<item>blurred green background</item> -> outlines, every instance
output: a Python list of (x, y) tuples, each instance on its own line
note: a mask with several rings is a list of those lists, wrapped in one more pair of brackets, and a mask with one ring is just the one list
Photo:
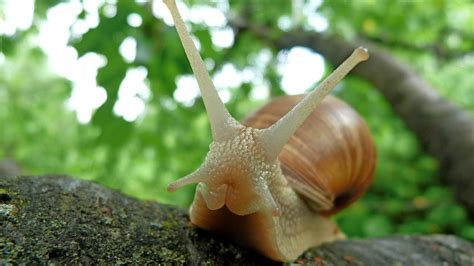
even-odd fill
[[(0, 0), (0, 160), (13, 160), (26, 175), (65, 174), (95, 181), (136, 197), (185, 206), (192, 200), (194, 187), (188, 187), (172, 194), (165, 190), (168, 183), (194, 170), (202, 162), (211, 141), (209, 125), (203, 104), (192, 81), (190, 68), (174, 28), (170, 27), (168, 14), (159, 1), (19, 1)], [(302, 48), (287, 52), (277, 52), (261, 40), (247, 34), (240, 36), (237, 44), (226, 19), (251, 9), (250, 23), (264, 24), (278, 32), (298, 27), (341, 36), (348, 40), (363, 37), (386, 49), (399, 60), (408, 64), (444, 96), (474, 114), (474, 4), (471, 0), (355, 1), (314, 1), (310, 0), (278, 1), (212, 1), (190, 0), (180, 5), (218, 86), (219, 91), (231, 113), (239, 120), (273, 96), (310, 90), (322, 76), (326, 76), (333, 68), (320, 56)], [(335, 217), (347, 235), (364, 237), (411, 233), (450, 233), (474, 241), (474, 226), (463, 207), (454, 201), (451, 190), (441, 183), (436, 161), (422, 152), (416, 139), (393, 112), (381, 94), (366, 81), (350, 75), (333, 93), (351, 104), (366, 120), (374, 135), (378, 151), (378, 164), (374, 184), (362, 199)], [(303, 57), (320, 61), (309, 81), (293, 86), (292, 82), (308, 77), (294, 77), (293, 54)]]

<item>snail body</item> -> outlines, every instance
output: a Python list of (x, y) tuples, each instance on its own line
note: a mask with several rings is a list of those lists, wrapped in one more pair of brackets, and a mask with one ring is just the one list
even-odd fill
[(217, 232), (241, 244), (252, 248), (272, 259), (282, 261), (294, 260), (307, 248), (344, 237), (337, 225), (327, 217), (343, 208), (361, 196), (371, 182), (375, 166), (375, 149), (369, 130), (362, 120), (348, 105), (334, 97), (324, 98), (337, 83), (358, 63), (369, 58), (365, 48), (359, 48), (317, 88), (306, 96), (288, 96), (276, 99), (239, 123), (231, 116), (218, 96), (217, 92), (197, 50), (188, 33), (173, 0), (165, 0), (174, 20), (180, 38), (197, 79), (210, 121), (213, 138), (209, 151), (201, 167), (194, 172), (170, 184), (167, 190), (172, 191), (192, 183), (198, 183), (194, 200), (190, 208), (190, 218), (192, 223), (204, 229)]
[[(244, 173), (234, 170), (238, 166), (225, 166), (229, 173), (214, 174), (218, 176), (225, 176), (225, 181), (221, 180), (215, 184), (204, 181), (199, 187), (190, 210), (190, 215), (192, 223), (204, 229), (220, 233), (241, 244), (256, 249), (270, 258), (277, 260), (293, 260), (307, 248), (344, 237), (337, 227), (327, 216), (340, 210), (360, 197), (371, 182), (375, 164), (375, 150), (371, 136), (365, 123), (348, 105), (334, 97), (328, 96), (322, 102), (310, 115), (292, 136), (278, 156), (278, 164), (269, 165), (268, 169), (255, 171), (260, 173), (268, 171), (272, 173), (262, 185), (258, 185), (259, 179), (250, 184), (241, 183), (249, 180)], [(271, 126), (295, 106), (304, 96), (284, 96), (274, 100), (246, 118), (241, 124), (249, 127), (263, 129)], [(278, 207), (280, 213), (276, 216), (271, 214), (271, 210), (243, 210), (234, 205), (252, 206), (251, 201), (255, 201), (259, 193), (266, 194), (257, 189), (252, 191), (257, 186), (266, 187)], [(208, 206), (212, 201), (206, 193), (220, 189), (209, 189), (210, 185), (214, 188), (224, 183), (229, 187), (240, 182), (238, 186), (234, 186), (233, 194), (226, 194), (227, 198), (214, 206)], [(221, 161), (259, 161), (253, 154), (233, 153), (228, 159), (221, 157)], [(224, 150), (230, 150), (234, 146), (243, 145), (234, 141), (218, 148), (211, 144), (211, 154), (225, 154)], [(251, 146), (259, 146), (250, 138), (246, 145)], [(259, 135), (257, 131), (249, 134)], [(218, 161), (217, 157), (208, 159)]]

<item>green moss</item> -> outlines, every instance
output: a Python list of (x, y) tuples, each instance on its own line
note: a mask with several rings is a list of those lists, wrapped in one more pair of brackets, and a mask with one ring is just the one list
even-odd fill
[(15, 209), (13, 205), (9, 204), (0, 204), (0, 217), (4, 217), (7, 218), (11, 216), (13, 216), (14, 209)]
[[(0, 214), (2, 209), (5, 215), (12, 213), (10, 205), (17, 208), (16, 220), (8, 219), (2, 231), (1, 256), (0, 260), (31, 264), (55, 263), (60, 264), (88, 264), (94, 263), (135, 264), (140, 265), (144, 264), (169, 263), (187, 264), (201, 262), (205, 264), (223, 264), (230, 260), (239, 264), (252, 265), (253, 261), (267, 261), (260, 256), (232, 244), (224, 244), (226, 240), (216, 241), (201, 231), (189, 226), (187, 211), (151, 202), (145, 202), (130, 198), (90, 182), (55, 176), (56, 177), (35, 177), (9, 178), (0, 180), (1, 192), (11, 194), (16, 193), (14, 197), (8, 197), (8, 203), (0, 203)], [(21, 237), (22, 243), (14, 242)]]

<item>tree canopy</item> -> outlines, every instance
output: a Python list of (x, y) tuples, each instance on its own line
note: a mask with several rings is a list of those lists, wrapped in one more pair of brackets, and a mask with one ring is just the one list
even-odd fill
[[(175, 30), (170, 24), (167, 11), (160, 1), (105, 1), (95, 6), (88, 1), (66, 2), (50, 0), (35, 2), (32, 24), (25, 28), (8, 31), (6, 27), (12, 12), (8, 7), (13, 1), (0, 2), (0, 158), (10, 158), (22, 168), (22, 174), (62, 173), (93, 180), (136, 197), (187, 206), (193, 198), (193, 186), (171, 194), (165, 190), (168, 183), (194, 170), (206, 156), (211, 135), (202, 100), (196, 92), (191, 70)], [(272, 36), (278, 36), (293, 29), (301, 28), (327, 35), (335, 35), (349, 41), (361, 39), (384, 49), (409, 66), (442, 95), (474, 115), (474, 4), (468, 0), (387, 1), (312, 1), (308, 0), (280, 1), (217, 1), (189, 0), (180, 5), (205, 61), (229, 110), (236, 118), (241, 119), (272, 97), (311, 89), (320, 79), (316, 74), (306, 87), (290, 89), (284, 78), (292, 53), (303, 53), (307, 58), (324, 60), (322, 76), (328, 75), (334, 66), (318, 54), (301, 47), (294, 47), (287, 51), (279, 51), (266, 40), (247, 32), (239, 32), (231, 22), (243, 18), (251, 25), (264, 25)], [(363, 198), (335, 218), (348, 236), (378, 236), (396, 233), (453, 233), (474, 241), (474, 227), (464, 208), (455, 201), (452, 191), (442, 183), (437, 161), (422, 151), (419, 143), (375, 87), (360, 77), (350, 76), (343, 81), (334, 93), (355, 108), (366, 120), (375, 138), (378, 152), (378, 165), (374, 184)], [(61, 74), (51, 67), (52, 57), (71, 56), (67, 54), (55, 55), (54, 44), (62, 42), (59, 35), (40, 43), (49, 23), (61, 23), (57, 18), (62, 11), (70, 15), (66, 50), (80, 60), (95, 60), (100, 62), (95, 81), (88, 87)], [(91, 116), (80, 114), (73, 101), (81, 97), (83, 105), (90, 106)], [(94, 90), (95, 94), (83, 94), (87, 89)], [(52, 44), (49, 51), (43, 43)]]

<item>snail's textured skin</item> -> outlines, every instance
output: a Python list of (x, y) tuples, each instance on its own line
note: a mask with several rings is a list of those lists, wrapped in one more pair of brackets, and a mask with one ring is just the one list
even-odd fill
[(269, 191), (269, 187), (274, 186), (283, 186), (286, 184), (285, 180), (277, 177), (279, 173), (279, 166), (277, 161), (268, 162), (263, 151), (258, 145), (258, 140), (261, 130), (240, 126), (238, 134), (233, 138), (229, 140), (218, 142), (214, 142), (210, 145), (210, 149), (200, 169), (204, 177), (198, 185), (198, 191), (205, 201), (208, 208), (212, 210), (221, 208), (225, 205), (232, 212), (239, 215), (245, 215), (261, 211), (267, 211), (272, 212), (276, 205), (271, 193)]

